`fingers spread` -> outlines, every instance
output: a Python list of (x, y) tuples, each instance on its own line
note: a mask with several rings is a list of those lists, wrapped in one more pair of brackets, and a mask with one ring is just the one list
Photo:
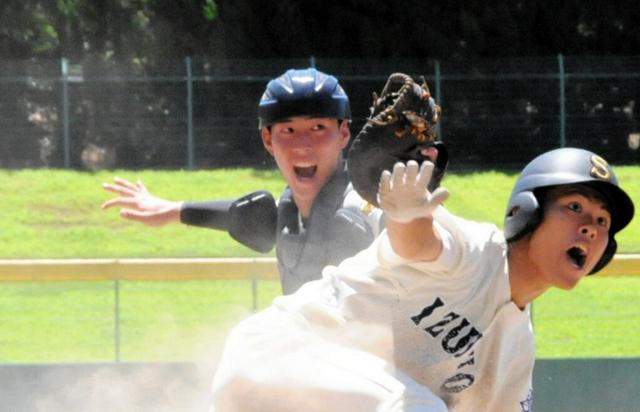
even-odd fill
[(420, 171), (418, 177), (418, 186), (421, 187), (427, 188), (431, 180), (432, 174), (434, 167), (433, 163), (428, 161), (424, 161), (420, 167)]
[(112, 207), (126, 207), (138, 209), (138, 203), (137, 199), (129, 197), (119, 197), (108, 200), (101, 205), (101, 209), (108, 209)]
[(140, 190), (145, 192), (149, 192), (148, 191), (146, 187), (141, 180), (138, 179), (136, 183), (136, 187)]
[(384, 170), (381, 175), (378, 189), (377, 200), (378, 204), (381, 204), (385, 202), (389, 192), (391, 191), (390, 184), (390, 180), (391, 176), (390, 171)]
[(416, 178), (418, 175), (419, 166), (417, 162), (416, 161), (410, 160), (407, 164), (406, 168), (405, 181), (407, 185), (414, 185), (416, 182)]
[(136, 190), (123, 186), (116, 184), (103, 183), (103, 189), (110, 192), (117, 194), (121, 196), (135, 196), (137, 192)]
[(125, 179), (118, 177), (114, 177), (114, 183), (120, 186), (122, 186), (128, 188), (132, 190), (136, 190), (137, 188), (137, 186), (133, 183)]
[(385, 170), (384, 170), (381, 175), (380, 179), (379, 188), (379, 192), (381, 192), (386, 193), (390, 191), (390, 187), (391, 183), (390, 181), (391, 177), (391, 173), (389, 171)]
[(431, 198), (431, 202), (434, 206), (434, 208), (440, 205), (449, 197), (449, 193), (447, 189), (441, 187), (439, 188), (438, 188), (432, 193)]
[(404, 163), (398, 162), (394, 165), (391, 179), (392, 181), (391, 183), (393, 187), (399, 187), (403, 184), (404, 180), (405, 171), (406, 167)]

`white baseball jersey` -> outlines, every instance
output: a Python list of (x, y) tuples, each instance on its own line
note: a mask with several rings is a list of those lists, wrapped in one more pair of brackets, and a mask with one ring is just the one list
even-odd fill
[(214, 382), (215, 411), (249, 410), (247, 398), (255, 402), (255, 410), (398, 411), (531, 411), (531, 382), (534, 360), (534, 344), (528, 313), (517, 308), (510, 299), (505, 240), (496, 226), (462, 220), (439, 208), (435, 215), (435, 226), (443, 240), (443, 251), (434, 262), (407, 262), (395, 255), (384, 232), (370, 247), (335, 267), (325, 269), (323, 279), (306, 284), (295, 294), (277, 298), (270, 308), (244, 321), (232, 333)]

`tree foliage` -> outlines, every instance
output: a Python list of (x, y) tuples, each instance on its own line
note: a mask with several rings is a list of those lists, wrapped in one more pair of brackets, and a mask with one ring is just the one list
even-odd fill
[(440, 1), (410, 0), (395, 2), (368, 0), (332, 0), (316, 1), (280, 0), (3, 0), (0, 5), (0, 55), (4, 58), (55, 57), (78, 57), (89, 54), (118, 62), (135, 61), (150, 64), (166, 58), (193, 55), (248, 58), (306, 56), (368, 58), (412, 57), (445, 59), (565, 54), (635, 54), (640, 48), (640, 32), (635, 26), (640, 17), (640, 2), (629, 0), (611, 2), (600, 0), (463, 1), (459, 0)]
[[(490, 63), (497, 60), (502, 71), (512, 70), (509, 57), (538, 56), (533, 62), (550, 61), (552, 74), (559, 68), (554, 55), (639, 55), (640, 33), (634, 26), (640, 19), (640, 2), (629, 0), (610, 2), (599, 0), (434, 1), (424, 0), (383, 1), (367, 0), (1, 0), (0, 5), (0, 76), (14, 80), (2, 83), (6, 99), (0, 99), (0, 167), (61, 166), (68, 146), (72, 167), (79, 167), (91, 153), (113, 159), (112, 164), (124, 167), (179, 167), (184, 164), (180, 137), (184, 134), (187, 107), (184, 85), (174, 78), (185, 75), (185, 56), (193, 56), (195, 72), (205, 77), (217, 70), (237, 74), (238, 59), (279, 59), (344, 58), (387, 62), (441, 60), (443, 72), (494, 71)], [(498, 149), (508, 151), (515, 136), (549, 145), (556, 144), (557, 85), (553, 81), (546, 86), (524, 78), (505, 88), (505, 82), (450, 80), (445, 91), (447, 139), (457, 156), (470, 162), (491, 157)], [(573, 79), (566, 87), (567, 99), (574, 102), (566, 111), (575, 121), (567, 126), (568, 137), (594, 135), (594, 148), (626, 160), (638, 156), (619, 141), (638, 134), (636, 102), (640, 100), (632, 80), (616, 79), (606, 82)], [(264, 84), (225, 84), (205, 81), (195, 91), (195, 132), (200, 138), (199, 152), (209, 149), (229, 162), (255, 158), (262, 148), (248, 144), (247, 135), (255, 132), (255, 101)], [(584, 70), (608, 63), (607, 71), (628, 72), (624, 59), (596, 59), (582, 65)], [(67, 108), (62, 104), (61, 57), (69, 60), (70, 89)], [(127, 77), (128, 73), (172, 77), (172, 81), (138, 82)], [(357, 90), (367, 89), (366, 102), (354, 92), (352, 107), (368, 107), (371, 85), (352, 86)], [(269, 68), (250, 71), (253, 77), (282, 70)], [(489, 130), (494, 145), (484, 145)], [(467, 63), (473, 59), (484, 59), (484, 65)], [(540, 73), (550, 68), (534, 67)], [(531, 154), (521, 149), (523, 159)]]

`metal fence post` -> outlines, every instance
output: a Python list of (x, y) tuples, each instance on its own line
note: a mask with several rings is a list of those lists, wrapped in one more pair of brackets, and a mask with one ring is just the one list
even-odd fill
[(252, 311), (256, 313), (258, 306), (258, 301), (257, 292), (258, 294), (257, 287), (258, 287), (257, 282), (258, 282), (256, 277), (254, 273), (252, 276)]
[(566, 117), (565, 106), (566, 102), (565, 89), (565, 71), (563, 55), (558, 53), (559, 81), (559, 102), (560, 110), (559, 117), (560, 115), (559, 123), (560, 131), (559, 129), (560, 137), (560, 147), (566, 147)]
[[(441, 88), (441, 78), (440, 65), (439, 60), (435, 60), (434, 68), (435, 80), (435, 93), (434, 97), (437, 103), (442, 107)], [(439, 120), (436, 126), (437, 130), (438, 140), (443, 140), (442, 129), (442, 122)]]
[(120, 282), (117, 277), (114, 281), (114, 348), (115, 362), (119, 363), (121, 358), (120, 347), (120, 286)]
[(187, 81), (187, 153), (188, 156), (187, 169), (194, 169), (194, 146), (193, 123), (193, 84), (191, 60), (191, 57), (186, 57), (185, 62), (186, 63)]
[(68, 85), (69, 81), (68, 77), (68, 60), (65, 58), (61, 58), (61, 70), (62, 78), (61, 76), (62, 88), (62, 101), (63, 123), (63, 142), (64, 164), (64, 168), (69, 169), (70, 167), (70, 131), (69, 125), (70, 121), (69, 110), (69, 106)]

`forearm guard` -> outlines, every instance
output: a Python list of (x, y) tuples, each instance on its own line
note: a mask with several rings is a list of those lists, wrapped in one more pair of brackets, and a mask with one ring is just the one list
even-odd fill
[(231, 237), (240, 243), (258, 252), (265, 253), (271, 250), (275, 244), (277, 224), (277, 212), (275, 200), (268, 191), (258, 191), (246, 195), (234, 201), (229, 200), (198, 202), (185, 202), (181, 211), (181, 222), (185, 224), (190, 225), (228, 231)]

